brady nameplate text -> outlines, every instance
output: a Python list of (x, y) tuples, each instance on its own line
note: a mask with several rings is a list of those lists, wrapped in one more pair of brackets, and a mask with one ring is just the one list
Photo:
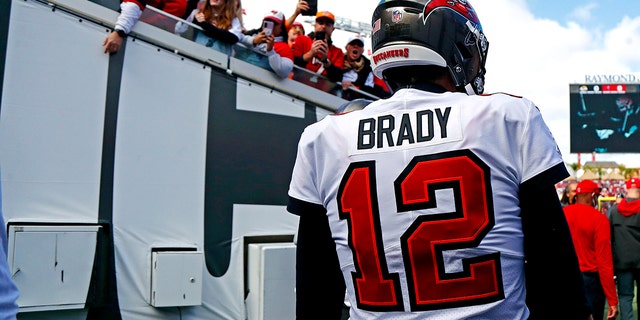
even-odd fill
[(459, 106), (451, 105), (452, 106), (427, 107), (423, 109), (411, 110), (395, 110), (359, 120), (357, 131), (357, 140), (351, 142), (351, 154), (359, 154), (377, 152), (383, 152), (401, 149), (414, 148), (420, 146), (431, 145), (460, 140), (462, 136)]

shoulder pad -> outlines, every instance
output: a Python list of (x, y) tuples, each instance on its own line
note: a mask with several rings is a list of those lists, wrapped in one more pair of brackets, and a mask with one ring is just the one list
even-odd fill
[(336, 112), (338, 114), (347, 113), (352, 111), (364, 109), (366, 106), (373, 102), (372, 100), (364, 99), (365, 98), (361, 98), (359, 99), (355, 99), (351, 101), (349, 101), (340, 106)]

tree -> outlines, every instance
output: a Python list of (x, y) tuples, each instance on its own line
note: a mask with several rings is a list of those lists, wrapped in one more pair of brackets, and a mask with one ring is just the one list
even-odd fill
[(574, 172), (578, 170), (579, 168), (580, 170), (580, 164), (578, 163), (571, 163), (570, 166)]

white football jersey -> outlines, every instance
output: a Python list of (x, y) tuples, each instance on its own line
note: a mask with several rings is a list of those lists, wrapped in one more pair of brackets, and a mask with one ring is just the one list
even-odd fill
[(528, 100), (503, 94), (476, 96), (450, 92), (439, 94), (412, 89), (402, 89), (389, 99), (373, 102), (364, 109), (340, 115), (332, 115), (306, 128), (301, 137), (289, 192), (292, 198), (325, 207), (346, 285), (352, 319), (526, 319), (529, 314), (525, 301), (523, 237), (518, 195), (520, 184), (563, 161), (558, 148), (537, 107)]

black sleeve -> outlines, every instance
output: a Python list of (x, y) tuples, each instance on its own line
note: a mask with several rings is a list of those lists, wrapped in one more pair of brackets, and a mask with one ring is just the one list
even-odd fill
[(185, 12), (181, 18), (186, 20), (192, 12), (192, 11), (196, 9), (198, 4), (199, 0), (187, 0), (187, 6)]
[(327, 73), (327, 78), (333, 82), (337, 82), (342, 81), (343, 73), (343, 69), (340, 68), (332, 64), (326, 69)]
[(362, 90), (366, 92), (376, 96), (380, 98), (387, 98), (391, 95), (389, 93), (385, 91), (382, 87), (376, 84), (375, 83), (373, 88), (368, 86), (362, 86), (361, 89)]
[(193, 21), (198, 25), (203, 28), (205, 35), (211, 38), (216, 39), (229, 44), (234, 44), (238, 42), (239, 38), (234, 34), (226, 30), (221, 29), (207, 22), (203, 22)]
[(307, 63), (304, 59), (303, 56), (295, 56), (294, 59), (294, 64), (300, 67), (305, 68)]
[[(296, 254), (296, 319), (301, 320), (312, 319), (340, 320), (345, 296), (345, 286), (339, 264), (334, 242), (332, 238), (328, 220), (323, 207), (319, 207), (300, 214)], [(290, 198), (290, 202), (288, 208), (290, 212), (299, 213), (295, 208), (301, 208), (301, 201)]]
[(553, 177), (563, 176), (562, 171), (566, 172), (564, 165), (560, 164), (521, 184), (519, 194), (521, 209), (521, 214), (524, 237), (525, 265), (525, 272), (527, 292), (527, 304), (531, 313), (529, 320), (546, 319), (577, 319), (582, 320), (587, 319), (590, 312), (585, 295), (577, 258), (568, 226), (554, 186), (552, 181), (559, 181)]

